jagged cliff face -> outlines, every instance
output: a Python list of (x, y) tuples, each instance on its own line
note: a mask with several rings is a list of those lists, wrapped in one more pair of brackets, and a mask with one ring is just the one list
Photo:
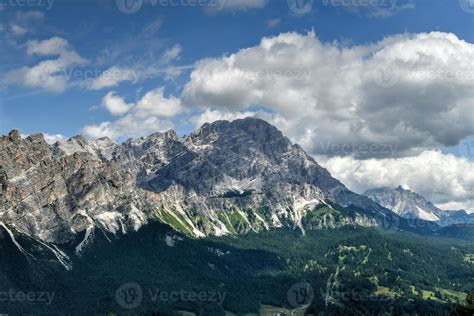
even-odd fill
[[(245, 119), (232, 122), (221, 121), (206, 125), (188, 137), (180, 138), (172, 131), (127, 141), (119, 145), (108, 139), (89, 141), (80, 135), (50, 147), (39, 134), (22, 139), (17, 130), (0, 138), (0, 222), (41, 240), (58, 244), (71, 242), (80, 234), (84, 240), (76, 247), (79, 252), (88, 244), (95, 234), (124, 234), (138, 229), (150, 220), (159, 220), (188, 235), (195, 236), (233, 234), (279, 227), (306, 229), (337, 226), (342, 224), (379, 225), (388, 211), (367, 198), (351, 192), (321, 167), (298, 146), (293, 144), (274, 127), (261, 120)], [(345, 206), (353, 204), (366, 210), (334, 216), (330, 201)], [(324, 204), (324, 211), (315, 209)]]
[(140, 227), (146, 220), (145, 214), (135, 208), (135, 203), (143, 204), (144, 194), (134, 189), (139, 166), (131, 160), (111, 164), (106, 158), (113, 151), (111, 141), (103, 145), (104, 140), (89, 142), (82, 137), (76, 137), (63, 144), (49, 146), (40, 135), (33, 135), (21, 140), (18, 131), (13, 131), (6, 137), (0, 138), (0, 155), (2, 179), (2, 193), (0, 197), (0, 220), (8, 225), (13, 225), (21, 231), (49, 242), (65, 243), (74, 239), (76, 234), (86, 230), (90, 227), (97, 227), (112, 232)]

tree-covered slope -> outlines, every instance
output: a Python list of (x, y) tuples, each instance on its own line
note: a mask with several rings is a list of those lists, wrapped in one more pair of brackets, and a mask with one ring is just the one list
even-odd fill
[[(7, 287), (17, 291), (54, 293), (54, 301), (49, 305), (43, 302), (23, 303), (8, 301), (2, 303), (2, 312), (13, 314), (34, 312), (38, 314), (96, 314), (141, 315), (145, 314), (172, 315), (172, 311), (185, 310), (208, 315), (224, 315), (224, 310), (236, 313), (257, 313), (261, 304), (291, 308), (293, 302), (287, 298), (288, 291), (293, 285), (308, 281), (314, 292), (311, 308), (319, 312), (325, 311), (327, 315), (345, 315), (417, 313), (423, 315), (454, 313), (457, 304), (463, 304), (466, 296), (463, 292), (471, 290), (470, 285), (474, 284), (474, 244), (459, 240), (417, 236), (413, 234), (383, 231), (371, 228), (351, 227), (306, 232), (304, 236), (297, 230), (274, 230), (237, 237), (214, 237), (210, 239), (190, 239), (161, 224), (151, 224), (138, 231), (109, 241), (104, 235), (80, 257), (73, 259), (73, 270), (58, 269), (57, 261), (42, 261), (40, 269), (17, 269), (13, 277), (11, 273), (13, 266), (8, 264), (10, 258), (16, 258), (14, 265), (26, 265), (28, 260), (23, 254), (19, 254), (6, 235), (0, 243), (2, 251), (10, 251), (8, 258), (2, 257), (0, 279), (7, 281)], [(133, 292), (137, 284), (142, 291), (140, 303), (132, 308), (120, 294), (122, 289)], [(26, 249), (32, 249), (27, 240), (21, 240)], [(173, 298), (171, 293), (184, 293)], [(196, 296), (194, 300), (188, 298), (190, 293)]]

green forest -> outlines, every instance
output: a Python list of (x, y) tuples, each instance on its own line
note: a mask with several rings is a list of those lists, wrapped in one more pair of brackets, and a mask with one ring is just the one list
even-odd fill
[[(15, 253), (13, 245), (5, 238), (0, 242), (2, 253), (7, 254), (8, 260), (1, 259), (0, 280), (6, 287), (24, 291), (46, 291), (55, 293), (53, 304), (29, 303), (2, 303), (1, 313), (16, 314), (34, 310), (41, 314), (142, 315), (178, 315), (176, 311), (185, 311), (200, 315), (257, 315), (262, 305), (290, 309), (295, 307), (288, 297), (289, 289), (299, 284), (310, 284), (312, 291), (306, 314), (324, 315), (472, 315), (472, 291), (474, 287), (474, 243), (457, 239), (418, 236), (414, 234), (357, 227), (347, 227), (331, 230), (296, 231), (283, 229), (245, 235), (194, 239), (179, 234), (167, 226), (155, 223), (142, 228), (139, 232), (112, 239), (102, 234), (96, 234), (94, 247), (89, 248), (82, 256), (74, 259), (72, 271), (66, 271), (51, 258), (31, 262), (22, 254)], [(137, 307), (124, 306), (117, 297), (118, 288), (131, 282), (140, 286), (142, 297)], [(20, 240), (24, 245), (28, 240)]]

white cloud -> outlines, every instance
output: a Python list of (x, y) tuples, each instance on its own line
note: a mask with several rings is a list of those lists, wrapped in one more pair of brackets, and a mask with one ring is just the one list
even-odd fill
[(177, 98), (172, 96), (168, 98), (164, 96), (164, 88), (163, 87), (153, 90), (152, 90), (145, 94), (141, 100), (139, 100), (136, 106), (136, 111), (144, 115), (148, 115), (166, 117), (170, 117), (174, 116), (178, 114), (182, 111), (181, 101)]
[[(113, 66), (104, 71), (98, 76), (92, 80), (87, 80), (84, 85), (87, 89), (96, 90), (113, 87), (127, 81), (134, 84), (139, 81), (159, 76), (162, 76), (166, 79), (173, 79), (181, 74), (181, 69), (170, 64), (179, 59), (182, 52), (182, 47), (178, 44), (175, 45), (166, 50), (161, 54), (161, 58), (156, 58), (153, 51), (140, 54), (146, 59), (140, 59), (136, 60), (130, 55), (122, 59), (135, 60), (131, 63), (129, 62), (127, 66)], [(106, 63), (112, 54), (108, 49), (99, 59), (100, 64)], [(156, 22), (145, 28), (144, 33), (153, 32)], [(146, 36), (142, 34), (144, 43), (150, 40)]]
[(14, 24), (13, 23), (10, 27), (12, 33), (16, 36), (21, 36), (27, 33), (28, 31), (28, 30), (18, 25)]
[(59, 141), (63, 141), (67, 138), (66, 137), (60, 134), (51, 134), (43, 133), (44, 138), (47, 143), (50, 144), (54, 144)]
[[(66, 138), (66, 137), (60, 134), (54, 134), (42, 133), (42, 134), (44, 138), (45, 142), (51, 145), (56, 143), (56, 142), (65, 140)], [(29, 137), (27, 136), (31, 136), (28, 134), (21, 134), (21, 138), (23, 139)]]
[(67, 86), (68, 78), (66, 71), (69, 67), (87, 64), (87, 60), (83, 58), (71, 48), (67, 40), (59, 37), (53, 37), (49, 39), (41, 41), (28, 41), (26, 45), (28, 54), (32, 56), (48, 57), (57, 56), (57, 58), (44, 60), (32, 67), (24, 67), (12, 71), (6, 74), (2, 81), (6, 84), (21, 84), (30, 87), (36, 87), (55, 92), (61, 92), (65, 90)]
[(173, 128), (172, 122), (166, 120), (162, 120), (156, 117), (149, 117), (139, 121), (136, 116), (128, 115), (113, 122), (103, 122), (98, 125), (89, 125), (83, 128), (83, 132), (90, 137), (95, 138), (108, 137), (112, 139), (117, 139), (123, 137), (139, 137), (144, 135), (148, 135), (154, 132), (162, 132)]
[(103, 122), (97, 125), (90, 125), (83, 128), (83, 132), (87, 135), (96, 138), (102, 137), (106, 136), (115, 139), (122, 137), (137, 137), (149, 134), (154, 132), (167, 130), (173, 127), (173, 123), (168, 119), (183, 112), (183, 108), (179, 99), (173, 96), (164, 97), (164, 88), (161, 87), (148, 92), (139, 100), (135, 103), (126, 103), (124, 99), (111, 92), (104, 97), (103, 103), (112, 115), (123, 115), (114, 122)]
[(118, 96), (115, 95), (115, 92), (110, 92), (103, 98), (102, 103), (108, 110), (111, 114), (116, 115), (120, 115), (124, 114), (130, 110), (133, 106), (133, 104), (127, 104), (122, 97)]
[(93, 90), (99, 90), (104, 88), (115, 87), (120, 83), (126, 81), (131, 81), (135, 83), (137, 82), (140, 76), (140, 71), (137, 69), (128, 68), (124, 68), (116, 66), (114, 66), (101, 73), (101, 75), (97, 78), (96, 78), (90, 83), (89, 88)]
[(179, 58), (182, 51), (182, 48), (178, 43), (171, 48), (165, 51), (164, 55), (163, 53), (162, 61), (164, 64), (168, 64), (175, 60)]
[(181, 75), (182, 71), (182, 68), (180, 67), (171, 66), (164, 69), (164, 78), (167, 80), (173, 80)]
[(37, 11), (18, 11), (15, 15), (10, 21), (9, 30), (10, 28), (10, 34), (15, 37), (19, 37), (24, 35), (27, 33), (34, 33), (37, 31), (44, 19), (44, 13)]
[(473, 202), (467, 201), (469, 202), (461, 202), (449, 201), (451, 202), (444, 203), (440, 203), (436, 204), (437, 207), (443, 210), (453, 211), (460, 210), (465, 210), (470, 213), (474, 213), (474, 211)]
[[(407, 34), (388, 37), (378, 43), (349, 47), (336, 43), (324, 43), (318, 40), (313, 31), (305, 35), (288, 33), (262, 39), (259, 45), (241, 50), (226, 57), (201, 60), (197, 64), (182, 92), (187, 105), (224, 112), (247, 111), (252, 105), (260, 105), (274, 112), (276, 121), (272, 121), (288, 136), (314, 154), (339, 155), (338, 146), (355, 148), (353, 155), (364, 158), (415, 155), (426, 149), (457, 145), (460, 140), (474, 133), (474, 91), (472, 87), (474, 76), (474, 45), (459, 39), (453, 34), (435, 32), (412, 35)], [(374, 150), (364, 153), (357, 149), (361, 147), (369, 146), (397, 148), (395, 151)]]
[(358, 160), (351, 157), (334, 157), (327, 159), (317, 158), (320, 163), (330, 171), (332, 175), (340, 180), (351, 189), (362, 194), (365, 190), (380, 187), (397, 187), (398, 185), (421, 194), (429, 200), (445, 208), (450, 207), (457, 209), (462, 206), (469, 210), (474, 211), (474, 162), (462, 157), (457, 157), (450, 154), (444, 154), (438, 151), (425, 151), (419, 155), (411, 157), (379, 159)]
[(41, 56), (62, 55), (74, 54), (74, 52), (71, 52), (68, 41), (62, 38), (58, 37), (53, 37), (46, 40), (41, 41), (33, 40), (27, 42), (27, 52), (30, 56), (35, 54)]

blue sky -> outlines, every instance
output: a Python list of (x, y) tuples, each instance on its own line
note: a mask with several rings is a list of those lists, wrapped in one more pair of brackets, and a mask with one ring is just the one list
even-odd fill
[[(356, 14), (337, 6), (326, 6), (315, 3), (312, 11), (304, 15), (296, 15), (290, 10), (286, 1), (272, 1), (262, 9), (227, 10), (213, 14), (206, 11), (206, 7), (145, 5), (136, 14), (125, 14), (119, 11), (114, 1), (81, 1), (77, 0), (53, 1), (49, 11), (47, 2), (38, 1), (36, 6), (17, 7), (5, 5), (0, 21), (7, 26), (19, 12), (38, 11), (44, 14), (41, 25), (15, 40), (15, 49), (3, 42), (2, 73), (19, 65), (33, 64), (33, 60), (25, 55), (21, 45), (32, 38), (40, 40), (56, 36), (64, 37), (80, 55), (92, 61), (89, 65), (74, 70), (78, 79), (90, 76), (88, 71), (95, 73), (104, 71), (115, 62), (126, 63), (125, 59), (140, 58), (142, 54), (158, 57), (167, 49), (178, 43), (183, 48), (182, 55), (176, 65), (188, 66), (203, 58), (216, 57), (258, 44), (262, 37), (291, 31), (302, 32), (313, 29), (322, 41), (339, 41), (354, 44), (363, 44), (380, 40), (387, 35), (409, 32), (413, 33), (435, 31), (452, 32), (467, 41), (474, 42), (474, 16), (463, 12), (455, 1), (416, 1), (416, 9), (407, 9), (388, 18), (369, 18), (365, 12)], [(84, 124), (107, 119), (106, 111), (90, 109), (99, 105), (103, 96), (103, 91), (92, 92), (77, 88), (68, 89), (65, 93), (58, 94), (29, 88), (10, 86), (2, 90), (2, 123), (0, 131), (5, 134), (10, 128), (19, 128), (26, 133), (39, 131), (70, 136), (80, 132)], [(124, 84), (114, 89), (132, 97), (136, 90), (159, 84), (165, 84), (168, 93), (178, 94), (189, 72), (185, 72), (174, 82), (163, 82), (158, 76), (135, 85)], [(111, 60), (99, 65), (94, 63), (98, 56), (109, 50), (119, 49), (124, 41), (133, 46), (115, 61)], [(161, 25), (158, 30), (144, 41), (134, 41), (134, 37), (158, 19)], [(269, 21), (279, 19), (279, 24), (273, 27), (268, 26)], [(183, 126), (183, 132), (188, 132), (190, 127)]]
[[(219, 119), (231, 119), (251, 115), (266, 119), (277, 126), (294, 141), (299, 143), (354, 190), (361, 191), (374, 186), (403, 186), (420, 192), (447, 208), (474, 208), (474, 177), (472, 168), (474, 159), (473, 104), (474, 96), (468, 88), (474, 81), (474, 69), (463, 67), (474, 55), (474, 5), (467, 0), (272, 0), (112, 0), (90, 1), (68, 0), (0, 0), (0, 134), (16, 128), (27, 134), (38, 132), (69, 137), (81, 133), (92, 138), (108, 136), (118, 141), (172, 128), (180, 134), (190, 133), (204, 122)], [(395, 81), (377, 82), (377, 73), (395, 73)], [(441, 161), (427, 170), (419, 171), (428, 161)], [(412, 176), (400, 176), (408, 166)], [(372, 171), (393, 172), (383, 177)], [(129, 5), (131, 11), (125, 12), (124, 5)]]

